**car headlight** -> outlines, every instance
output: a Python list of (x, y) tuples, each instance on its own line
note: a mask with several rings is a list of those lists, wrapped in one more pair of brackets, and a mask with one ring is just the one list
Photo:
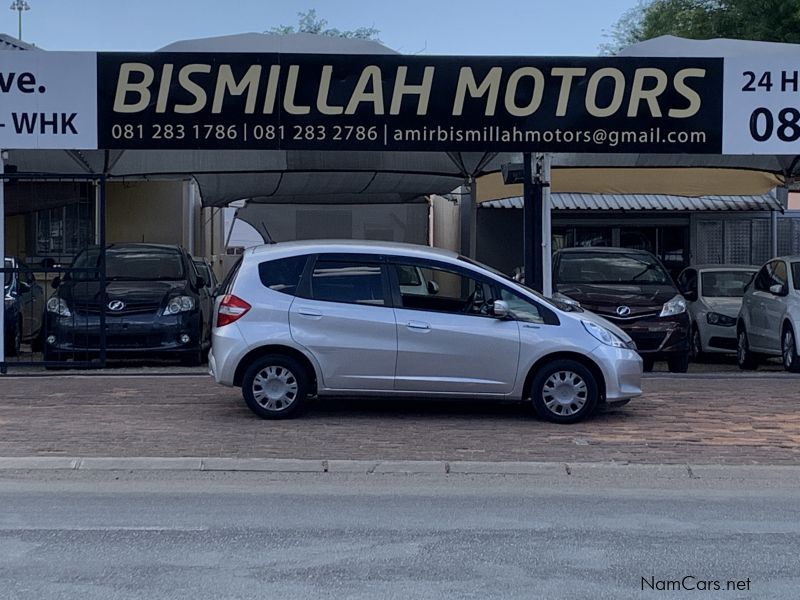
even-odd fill
[(686, 312), (686, 302), (682, 296), (676, 294), (676, 296), (664, 304), (661, 312), (659, 316), (664, 317), (676, 315)]
[(71, 316), (71, 312), (65, 300), (59, 297), (53, 296), (47, 302), (46, 307), (47, 311), (59, 315), (57, 316), (67, 317)]
[(172, 315), (193, 310), (195, 306), (194, 298), (187, 296), (179, 296), (170, 299), (163, 311), (163, 315)]
[(618, 336), (609, 330), (602, 326), (590, 321), (581, 321), (587, 332), (603, 344), (614, 347), (621, 348), (629, 348), (628, 344)]
[(736, 318), (714, 312), (709, 312), (707, 315), (707, 320), (708, 324), (728, 327), (729, 326), (734, 326), (736, 323)]

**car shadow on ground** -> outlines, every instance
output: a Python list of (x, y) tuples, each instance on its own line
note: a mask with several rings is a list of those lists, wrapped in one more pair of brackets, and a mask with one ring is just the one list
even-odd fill
[[(537, 416), (529, 402), (494, 400), (435, 398), (367, 398), (331, 397), (327, 398), (312, 398), (300, 419), (330, 419), (331, 417), (354, 416), (367, 419), (386, 419), (387, 416), (399, 419), (436, 418), (461, 419), (484, 418), (495, 420), (521, 421), (526, 419), (537, 422), (547, 423)], [(633, 417), (629, 404), (624, 406), (602, 406), (588, 419), (608, 422), (621, 421)]]

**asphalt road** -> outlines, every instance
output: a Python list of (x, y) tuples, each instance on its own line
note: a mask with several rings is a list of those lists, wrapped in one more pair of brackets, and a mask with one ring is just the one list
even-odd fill
[[(800, 495), (796, 483), (776, 476), (754, 481), (663, 479), (646, 475), (621, 479), (587, 475), (567, 482), (546, 477), (452, 476), (305, 475), (208, 473), (41, 473), (1, 475), (0, 484), (0, 594), (5, 600), (228, 599), (253, 598), (308, 599), (312, 598), (361, 599), (523, 598), (527, 599), (722, 598), (796, 599), (800, 588), (797, 557), (800, 550)], [(694, 588), (719, 584), (721, 591), (674, 591), (679, 582)]]

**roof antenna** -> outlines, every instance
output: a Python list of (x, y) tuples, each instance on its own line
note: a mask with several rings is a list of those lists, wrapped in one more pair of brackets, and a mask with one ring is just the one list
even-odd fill
[(266, 226), (264, 221), (261, 221), (260, 224), (265, 234), (266, 234), (267, 238), (266, 242), (269, 244), (276, 244), (275, 240), (272, 237)]

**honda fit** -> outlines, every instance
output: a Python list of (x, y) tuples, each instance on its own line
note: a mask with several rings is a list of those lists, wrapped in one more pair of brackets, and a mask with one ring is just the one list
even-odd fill
[[(582, 309), (545, 298), (496, 271), (448, 251), (412, 245), (347, 241), (284, 242), (249, 249), (223, 282), (216, 303), (209, 367), (212, 375), (219, 384), (241, 387), (247, 406), (261, 418), (283, 418), (298, 413), (310, 396), (365, 396), (460, 397), (530, 401), (541, 418), (567, 424), (588, 417), (600, 403), (621, 403), (640, 395), (642, 362), (630, 337), (612, 323)], [(409, 273), (426, 284), (409, 286)]]

